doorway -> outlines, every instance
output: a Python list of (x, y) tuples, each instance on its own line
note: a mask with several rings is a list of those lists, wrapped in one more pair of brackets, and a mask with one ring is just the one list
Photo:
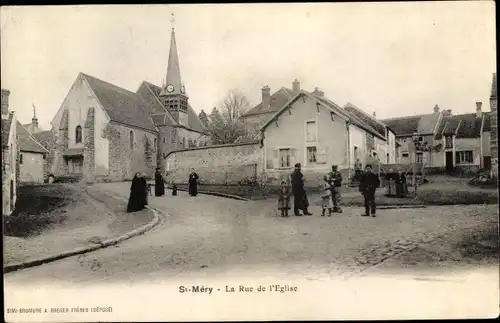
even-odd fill
[(489, 170), (491, 170), (492, 167), (491, 156), (484, 156), (483, 163), (483, 168)]
[(453, 153), (452, 151), (447, 151), (446, 154), (446, 163), (445, 161), (446, 171), (449, 172), (453, 172), (454, 168), (454, 164)]

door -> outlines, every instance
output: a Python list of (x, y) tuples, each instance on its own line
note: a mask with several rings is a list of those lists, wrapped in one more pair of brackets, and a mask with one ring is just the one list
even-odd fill
[(446, 154), (446, 171), (451, 172), (452, 172), (454, 168), (453, 161), (453, 152), (451, 151), (447, 151)]
[(492, 167), (491, 160), (491, 156), (485, 156), (484, 159), (483, 163), (483, 167), (488, 170), (491, 170), (491, 165)]

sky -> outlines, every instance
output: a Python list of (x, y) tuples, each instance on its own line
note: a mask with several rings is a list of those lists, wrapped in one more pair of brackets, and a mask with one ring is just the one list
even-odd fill
[(41, 128), (47, 129), (80, 71), (135, 92), (143, 79), (161, 86), (166, 73), (170, 41), (171, 13), (175, 13), (175, 28), (182, 78), (189, 96), (189, 101), (195, 111), (209, 111), (220, 103), (230, 88), (242, 91), (254, 106), (261, 101), (261, 88), (267, 84), (273, 92), (284, 86), (291, 88), (294, 79), (298, 79), (303, 89), (313, 91), (316, 86), (331, 100), (342, 106), (348, 101), (371, 114), (375, 110), (378, 119), (417, 114), (431, 113), (435, 104), (456, 114), (475, 112), (475, 101), (483, 101), (483, 111), (489, 111), (489, 95), (493, 73), (496, 69), (495, 11), (493, 1), (445, 2), (270, 4), (213, 4), (102, 6), (45, 6), (1, 7), (1, 86), (10, 90), (10, 105), (23, 124), (31, 122), (34, 103)]

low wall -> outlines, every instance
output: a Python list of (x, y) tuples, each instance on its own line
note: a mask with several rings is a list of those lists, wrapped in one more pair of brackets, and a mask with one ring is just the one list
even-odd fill
[(262, 168), (262, 157), (263, 151), (258, 143), (252, 143), (248, 144), (237, 144), (199, 147), (174, 151), (166, 157), (167, 182), (186, 183), (193, 167), (200, 177), (200, 181), (205, 184), (237, 184), (241, 182), (257, 178)]

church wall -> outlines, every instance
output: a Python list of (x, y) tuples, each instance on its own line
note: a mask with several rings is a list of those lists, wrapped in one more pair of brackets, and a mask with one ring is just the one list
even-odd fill
[[(156, 153), (154, 147), (154, 139), (157, 138), (157, 134), (113, 122), (107, 124), (103, 134), (109, 141), (109, 170), (106, 176), (97, 176), (96, 181), (102, 181), (106, 180), (115, 181), (130, 180), (136, 172), (143, 172), (152, 177), (157, 164)], [(133, 134), (131, 141), (131, 133)]]

